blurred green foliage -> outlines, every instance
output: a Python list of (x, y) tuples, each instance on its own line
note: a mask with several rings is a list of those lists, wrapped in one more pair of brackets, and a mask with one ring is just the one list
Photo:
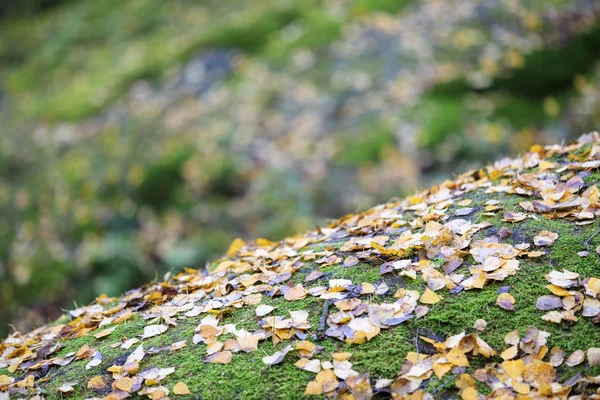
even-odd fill
[(235, 237), (276, 239), (325, 223), (325, 219), (370, 206), (502, 154), (524, 150), (535, 142), (554, 141), (596, 126), (600, 121), (598, 50), (600, 39), (597, 6), (587, 1), (510, 1), (455, 0), (451, 2), (368, 0), (267, 0), (263, 2), (163, 0), (70, 1), (26, 17), (8, 16), (0, 26), (0, 85), (2, 129), (0, 146), (0, 330), (11, 320), (36, 324), (40, 315), (51, 317), (72, 301), (87, 302), (102, 292), (113, 296), (177, 267), (201, 267), (224, 251)]

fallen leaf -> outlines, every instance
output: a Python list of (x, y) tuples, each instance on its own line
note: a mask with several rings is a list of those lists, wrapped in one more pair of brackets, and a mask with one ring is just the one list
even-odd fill
[(324, 275), (324, 273), (320, 270), (314, 270), (305, 278), (305, 282), (311, 282), (318, 279)]
[(512, 361), (508, 360), (501, 363), (502, 368), (506, 373), (508, 375), (514, 380), (518, 380), (522, 375), (525, 371), (525, 365), (523, 359), (517, 360)]
[(226, 364), (230, 363), (232, 359), (232, 355), (231, 351), (222, 351), (213, 354), (205, 359), (204, 361), (210, 363)]
[(303, 299), (305, 298), (307, 294), (306, 290), (301, 286), (303, 285), (295, 285), (294, 287), (287, 289), (284, 295), (284, 298), (289, 301), (293, 301)]
[(474, 328), (481, 332), (482, 331), (487, 327), (487, 323), (485, 320), (481, 319), (477, 319), (474, 324), (473, 327)]
[(509, 293), (502, 293), (496, 298), (496, 303), (499, 307), (510, 311), (514, 310), (515, 298)]
[(535, 245), (540, 246), (548, 246), (554, 243), (555, 240), (558, 239), (558, 234), (547, 230), (543, 230), (536, 236), (534, 236), (533, 240)]
[(592, 367), (600, 365), (600, 348), (591, 348), (587, 350), (587, 357), (589, 366)]
[(516, 357), (518, 353), (518, 347), (519, 346), (515, 345), (508, 348), (501, 353), (500, 356), (503, 360), (510, 360)]
[(173, 388), (173, 393), (176, 395), (184, 395), (191, 394), (191, 393), (188, 387), (185, 383), (181, 382), (178, 382)]
[(70, 395), (74, 390), (73, 383), (63, 383), (59, 388), (58, 386), (57, 391), (61, 393), (63, 395)]
[(144, 329), (142, 337), (144, 339), (156, 336), (161, 334), (165, 332), (168, 328), (168, 326), (164, 325), (149, 325), (144, 327)]
[(238, 238), (236, 238), (230, 245), (227, 252), (227, 257), (231, 257), (236, 255), (243, 247), (245, 243), (242, 239)]
[(246, 332), (242, 335), (236, 335), (239, 346), (241, 350), (248, 353), (257, 350), (259, 340), (261, 336), (255, 335), (251, 335)]
[(461, 399), (464, 400), (478, 400), (479, 396), (479, 395), (477, 391), (473, 386), (468, 386), (470, 387), (467, 387), (461, 391)]
[(268, 305), (262, 304), (256, 308), (256, 315), (260, 317), (262, 317), (272, 312), (274, 308), (274, 307)]
[(600, 314), (600, 301), (597, 299), (589, 298), (585, 298), (583, 303), (583, 307), (582, 316), (587, 317), (594, 317)]
[(584, 361), (585, 357), (585, 353), (581, 350), (576, 350), (569, 356), (565, 363), (568, 367), (576, 366), (580, 364)]
[(304, 396), (317, 396), (323, 394), (323, 387), (321, 383), (314, 381), (310, 381), (307, 385), (306, 390), (305, 388)]
[(90, 389), (94, 390), (101, 391), (107, 388), (107, 384), (102, 377), (98, 375), (93, 377), (89, 380), (87, 384), (87, 388)]
[(346, 267), (351, 267), (357, 265), (359, 262), (358, 258), (354, 256), (349, 256), (344, 260), (343, 265)]
[(123, 349), (127, 349), (131, 348), (134, 344), (138, 343), (140, 341), (136, 338), (131, 338), (122, 343), (120, 346)]
[(321, 371), (321, 364), (320, 360), (316, 359), (314, 359), (310, 360), (306, 358), (300, 358), (294, 365), (299, 368), (310, 372), (317, 373)]
[(545, 295), (539, 297), (536, 302), (536, 308), (543, 311), (547, 311), (562, 308), (562, 301), (560, 297), (553, 295)]
[(472, 214), (475, 210), (475, 208), (469, 207), (465, 208), (463, 208), (457, 209), (454, 215), (457, 216), (466, 216)]
[(425, 292), (420, 296), (419, 301), (425, 304), (435, 304), (439, 302), (442, 298), (430, 289), (426, 288)]
[(114, 327), (107, 329), (93, 335), (97, 339), (103, 338), (111, 334), (116, 328), (117, 327)]
[(285, 357), (287, 353), (293, 350), (292, 346), (288, 345), (283, 349), (274, 353), (274, 354), (270, 356), (266, 356), (262, 358), (263, 363), (267, 365), (273, 365), (281, 363)]
[(86, 370), (88, 370), (101, 364), (102, 360), (102, 354), (98, 351), (97, 350), (92, 360), (86, 364)]
[(458, 348), (453, 348), (445, 356), (448, 361), (454, 365), (461, 367), (468, 367), (469, 363), (467, 358), (465, 354)]
[(131, 393), (135, 384), (135, 380), (133, 378), (127, 377), (121, 377), (121, 378), (115, 381), (114, 384), (117, 389), (124, 391), (124, 392)]

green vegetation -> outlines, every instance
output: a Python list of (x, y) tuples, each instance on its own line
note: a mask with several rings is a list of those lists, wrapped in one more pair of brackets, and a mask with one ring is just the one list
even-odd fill
[[(87, 303), (102, 292), (112, 295), (184, 266), (201, 267), (225, 250), (234, 238), (266, 237), (276, 239), (326, 223), (325, 219), (366, 208), (500, 155), (522, 151), (538, 140), (556, 141), (597, 126), (599, 106), (588, 98), (597, 91), (598, 24), (592, 12), (584, 23), (575, 19), (579, 9), (569, 1), (534, 1), (514, 7), (498, 2), (477, 17), (441, 21), (439, 9), (426, 2), (378, 0), (343, 2), (271, 0), (240, 5), (238, 1), (136, 0), (70, 1), (28, 0), (26, 14), (0, 14), (0, 71), (3, 125), (0, 140), (0, 317), (0, 333), (6, 333), (7, 323), (20, 321), (25, 329), (36, 326), (74, 302)], [(495, 38), (486, 18), (527, 43)], [(560, 40), (544, 43), (534, 38), (551, 37), (560, 30)], [(524, 63), (505, 61), (507, 53)], [(413, 36), (429, 39), (415, 43)]]
[[(456, 334), (462, 331), (478, 333), (480, 337), (499, 352), (506, 348), (503, 339), (508, 332), (517, 329), (522, 333), (531, 325), (550, 333), (549, 347), (559, 346), (568, 353), (596, 346), (597, 327), (585, 317), (574, 324), (554, 324), (541, 320), (542, 312), (535, 308), (536, 298), (548, 293), (543, 275), (551, 270), (565, 267), (584, 276), (597, 276), (596, 264), (600, 261), (600, 255), (594, 253), (583, 259), (575, 253), (586, 248), (583, 242), (597, 230), (596, 225), (577, 226), (571, 222), (563, 220), (531, 219), (518, 223), (501, 222), (501, 214), (496, 217), (481, 217), (476, 214), (471, 218), (492, 221), (492, 227), (479, 233), (481, 239), (506, 226), (514, 232), (505, 240), (512, 244), (531, 242), (533, 237), (543, 229), (549, 229), (559, 234), (559, 239), (548, 248), (548, 254), (538, 259), (522, 259), (518, 273), (502, 282), (487, 285), (481, 290), (464, 291), (458, 294), (442, 291), (443, 300), (431, 307), (431, 311), (425, 316), (383, 331), (371, 341), (361, 345), (351, 345), (329, 338), (315, 341), (324, 348), (316, 357), (328, 361), (332, 352), (353, 352), (351, 360), (355, 370), (370, 374), (371, 378), (394, 378), (400, 370), (408, 351), (416, 351), (415, 343), (418, 336), (441, 338)], [(178, 381), (184, 381), (195, 395), (208, 399), (228, 397), (240, 397), (252, 399), (301, 397), (307, 382), (315, 375), (292, 366), (295, 358), (290, 356), (281, 365), (267, 366), (260, 361), (264, 355), (280, 350), (289, 343), (272, 344), (268, 341), (260, 345), (259, 350), (248, 354), (238, 352), (229, 365), (203, 363), (207, 348), (204, 344), (193, 345), (191, 341), (197, 321), (189, 317), (163, 334), (143, 341), (146, 350), (184, 340), (189, 344), (183, 349), (147, 355), (141, 365), (142, 369), (175, 367), (175, 373), (168, 378), (167, 386), (171, 388)], [(84, 388), (87, 380), (113, 364), (121, 364), (134, 348), (127, 351), (110, 347), (113, 342), (139, 336), (147, 322), (138, 316), (117, 326), (108, 338), (97, 340), (90, 336), (64, 341), (59, 356), (64, 356), (87, 344), (103, 354), (102, 366), (85, 370), (86, 361), (77, 361), (49, 375), (51, 379), (42, 386), (48, 399), (60, 398), (55, 389), (65, 382), (78, 382), (74, 396), (89, 396), (99, 394)], [(420, 278), (415, 281), (393, 274), (379, 275), (379, 265), (360, 264), (349, 268), (338, 266), (320, 268), (326, 274), (322, 279), (349, 279), (356, 283), (365, 282), (374, 283), (384, 281), (391, 287), (388, 295), (371, 299), (372, 302), (394, 302), (393, 293), (401, 287), (423, 291), (426, 285)], [(288, 311), (307, 310), (312, 328), (308, 331), (314, 335), (318, 327), (323, 305), (322, 300), (310, 297), (292, 303), (280, 297), (270, 298), (264, 295), (262, 303), (275, 307), (274, 315), (287, 315)], [(233, 323), (240, 329), (251, 331), (259, 329), (254, 307), (242, 307), (221, 315), (222, 324)], [(516, 202), (523, 200), (516, 196), (490, 195), (480, 190), (466, 195), (475, 202), (470, 206), (482, 209), (487, 199), (498, 198), (506, 211), (517, 211)], [(513, 312), (504, 310), (494, 305), (500, 286), (508, 286), (516, 301), (516, 308)], [(600, 367), (581, 366), (560, 370), (561, 377), (567, 378), (581, 372), (590, 375), (600, 374)], [(308, 263), (294, 277), (294, 281), (301, 282), (307, 274), (319, 266)], [(489, 325), (482, 333), (472, 327), (477, 319), (485, 319)], [(480, 356), (467, 371), (471, 372), (485, 365), (486, 359)], [(434, 379), (428, 385), (428, 390), (433, 390), (444, 383)], [(594, 247), (600, 243), (597, 237), (589, 244)], [(322, 283), (317, 280), (311, 284), (316, 287)], [(468, 266), (462, 266), (457, 272), (465, 271)], [(450, 389), (454, 386), (451, 381), (445, 385)], [(331, 250), (340, 244), (328, 244)], [(477, 387), (484, 394), (484, 385)]]

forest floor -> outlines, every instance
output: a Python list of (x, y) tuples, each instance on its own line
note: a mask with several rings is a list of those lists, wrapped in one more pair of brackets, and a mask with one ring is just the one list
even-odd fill
[(597, 393), (600, 370), (597, 324), (600, 320), (599, 228), (600, 204), (600, 136), (595, 131), (571, 145), (534, 146), (520, 158), (500, 160), (479, 170), (470, 171), (424, 191), (334, 221), (328, 226), (274, 243), (262, 238), (248, 243), (235, 239), (225, 256), (211, 265), (210, 272), (188, 269), (114, 298), (100, 296), (94, 303), (68, 312), (58, 321), (28, 333), (13, 332), (0, 346), (0, 397), (89, 398), (166, 397), (216, 399), (300, 398), (304, 395), (351, 399), (392, 396), (398, 398), (559, 398)]

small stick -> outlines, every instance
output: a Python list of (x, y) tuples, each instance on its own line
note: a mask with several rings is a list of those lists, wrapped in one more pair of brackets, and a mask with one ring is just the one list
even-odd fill
[(451, 377), (434, 389), (430, 394), (432, 395), (434, 394), (447, 385), (450, 381), (456, 377), (456, 375), (452, 375)]
[(323, 311), (319, 322), (319, 328), (317, 332), (317, 336), (320, 340), (323, 338), (325, 330), (325, 325), (328, 313), (329, 308), (331, 303), (330, 300), (325, 300), (323, 307)]
[(419, 352), (419, 347), (418, 343), (419, 337), (419, 328), (416, 329), (415, 343), (417, 355), (417, 360), (418, 362)]
[(584, 243), (586, 246), (588, 251), (590, 251), (590, 248), (589, 243), (593, 238), (599, 234), (600, 234), (600, 230), (598, 230), (587, 239)]

